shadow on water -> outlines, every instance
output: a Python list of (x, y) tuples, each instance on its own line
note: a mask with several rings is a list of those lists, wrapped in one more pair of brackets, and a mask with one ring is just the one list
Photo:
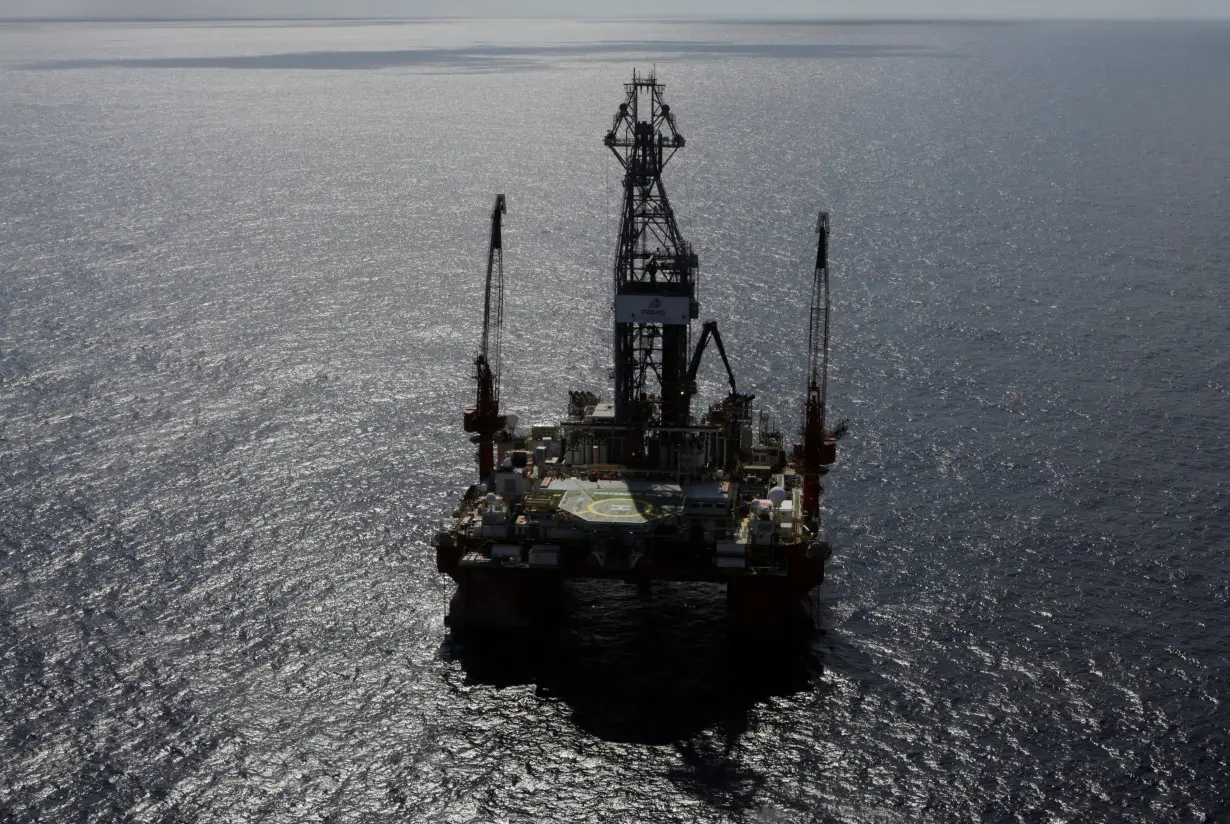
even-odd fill
[(743, 640), (728, 637), (724, 620), (725, 598), (720, 588), (706, 585), (658, 585), (647, 598), (638, 595), (634, 586), (589, 581), (569, 586), (558, 617), (526, 634), (451, 634), (442, 647), (443, 658), (461, 664), (468, 682), (500, 687), (533, 683), (541, 694), (559, 699), (572, 709), (574, 722), (583, 730), (607, 741), (675, 746), (684, 765), (669, 777), (680, 786), (715, 803), (738, 807), (750, 803), (764, 780), (733, 752), (752, 721), (752, 709), (771, 698), (812, 690), (823, 669), (823, 655), (811, 638)]
[(734, 43), (662, 40), (658, 41), (614, 41), (586, 44), (530, 45), (472, 45), (460, 47), (372, 51), (323, 51), (264, 54), (141, 58), (101, 58), (42, 61), (26, 64), (26, 69), (93, 69), (97, 68), (178, 69), (372, 70), (394, 68), (411, 68), (480, 71), (500, 71), (546, 67), (552, 59), (576, 59), (623, 62), (630, 57), (649, 55), (660, 61), (690, 58), (755, 58), (834, 59), (899, 57), (935, 57), (944, 55), (926, 46), (882, 44), (764, 43)]

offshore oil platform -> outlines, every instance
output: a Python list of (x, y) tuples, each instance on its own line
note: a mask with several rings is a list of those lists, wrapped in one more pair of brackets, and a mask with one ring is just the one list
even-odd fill
[[(464, 428), (477, 446), (478, 481), (467, 490), (450, 523), (434, 537), (438, 570), (457, 582), (448, 617), (453, 627), (508, 628), (529, 625), (568, 579), (617, 579), (646, 588), (654, 581), (724, 583), (729, 621), (734, 631), (776, 631), (812, 626), (811, 590), (822, 582), (830, 548), (821, 524), (822, 478), (836, 459), (836, 433), (825, 428), (829, 333), (828, 215), (821, 211), (807, 335), (808, 366), (798, 443), (786, 443), (765, 414), (753, 425), (752, 395), (739, 393), (716, 321), (706, 320), (692, 349), (691, 326), (698, 317), (696, 253), (680, 234), (662, 179), (663, 169), (685, 142), (656, 77), (634, 74), (604, 140), (623, 168), (623, 211), (614, 268), (614, 393), (609, 402), (586, 390), (570, 391), (565, 419), (518, 430), (516, 416), (501, 411), (500, 364), (504, 284), (502, 226), (507, 200), (498, 194), (492, 211), (481, 338), (475, 363), (477, 401), (463, 413)], [(715, 343), (729, 378), (730, 393), (696, 420), (691, 411), (698, 369), (708, 342)]]

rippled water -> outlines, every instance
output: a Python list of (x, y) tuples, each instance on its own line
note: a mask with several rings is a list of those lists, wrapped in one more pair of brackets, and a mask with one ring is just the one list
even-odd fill
[[(1228, 363), (1230, 28), (1223, 26), (863, 26), (522, 23), (0, 25), (0, 819), (7, 821), (1219, 821), (1230, 815), (1226, 606)], [(722, 593), (703, 587), (574, 587), (565, 623), (541, 635), (495, 644), (456, 641), (442, 624), (452, 584), (437, 573), (427, 539), (474, 473), (458, 410), (468, 401), (490, 201), (506, 192), (509, 295), (505, 397), (524, 422), (559, 416), (570, 388), (606, 389), (609, 283), (619, 178), (601, 139), (632, 68), (656, 65), (688, 142), (666, 181), (684, 232), (701, 253), (703, 314), (719, 318), (740, 383), (792, 427), (802, 384), (801, 349), (816, 209), (832, 211), (835, 308), (834, 413), (851, 421), (827, 499), (837, 551), (820, 598), (821, 628), (807, 650), (730, 649), (721, 633)], [(701, 389), (716, 398), (725, 378), (708, 364)]]

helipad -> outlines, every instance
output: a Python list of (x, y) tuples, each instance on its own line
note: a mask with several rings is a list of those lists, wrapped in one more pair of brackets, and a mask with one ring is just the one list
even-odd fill
[(647, 486), (643, 488), (634, 488), (618, 483), (605, 483), (602, 488), (596, 487), (575, 488), (567, 491), (559, 504), (559, 508), (587, 522), (608, 524), (635, 528), (648, 525), (679, 512), (682, 506), (682, 497), (678, 489), (665, 486)]

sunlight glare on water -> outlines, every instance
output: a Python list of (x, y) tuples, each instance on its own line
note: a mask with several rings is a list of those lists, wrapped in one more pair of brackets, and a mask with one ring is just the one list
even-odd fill
[[(0, 24), (0, 680), (0, 817), (14, 821), (1213, 821), (1230, 812), (1225, 722), (1227, 480), (1227, 153), (1230, 28), (1212, 26), (605, 24), (484, 21), (362, 24)], [(738, 380), (789, 431), (797, 423), (816, 210), (832, 212), (835, 313), (831, 413), (851, 426), (826, 487), (836, 553), (818, 597), (821, 629), (802, 656), (727, 647), (720, 590), (662, 585), (647, 601), (621, 586), (576, 585), (565, 624), (514, 644), (461, 643), (443, 625), (452, 583), (437, 573), (429, 539), (475, 473), (459, 412), (471, 398), (490, 201), (505, 192), (508, 295), (503, 398), (524, 422), (558, 419), (571, 388), (608, 393), (610, 278), (621, 179), (602, 140), (632, 67), (656, 67), (688, 143), (665, 178), (683, 232), (701, 254), (703, 316), (719, 318)], [(725, 391), (720, 366), (704, 365), (702, 396)]]

